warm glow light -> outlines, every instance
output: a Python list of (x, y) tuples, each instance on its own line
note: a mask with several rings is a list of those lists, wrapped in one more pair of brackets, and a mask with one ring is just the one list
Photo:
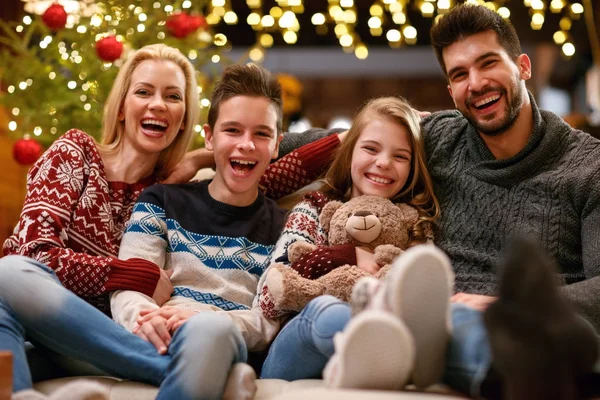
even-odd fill
[(267, 33), (260, 35), (260, 43), (263, 47), (268, 48), (272, 47), (274, 43), (274, 41), (273, 36)]
[(373, 16), (382, 16), (383, 14), (383, 9), (380, 5), (376, 4), (375, 4), (370, 7), (370, 14)]
[(560, 28), (564, 31), (566, 31), (570, 30), (572, 25), (572, 21), (567, 17), (562, 17), (559, 23)]
[(340, 6), (346, 8), (352, 7), (354, 5), (354, 1), (352, 0), (340, 0)]
[(567, 35), (562, 31), (558, 31), (554, 33), (553, 38), (554, 42), (558, 45), (562, 45), (566, 40), (567, 39)]
[(500, 7), (498, 10), (498, 14), (503, 17), (502, 18), (506, 19), (510, 18), (511, 12), (510, 14), (510, 10), (506, 7)]
[(325, 23), (325, 16), (321, 13), (317, 13), (312, 16), (311, 21), (313, 24), (314, 25), (321, 25)]
[(573, 3), (571, 6), (571, 11), (575, 14), (582, 14), (584, 11), (584, 7), (579, 3)]
[(388, 41), (393, 42), (397, 42), (401, 40), (401, 32), (395, 29), (391, 29), (386, 33), (386, 37)]
[(261, 22), (261, 18), (259, 14), (253, 12), (248, 15), (247, 20), (248, 25), (255, 26), (253, 25), (257, 25)]
[(575, 51), (575, 47), (572, 43), (568, 42), (567, 42), (562, 45), (562, 50), (564, 54), (568, 57), (570, 57), (574, 55)]
[(18, 116), (20, 112), (20, 109), (15, 107), (15, 108), (12, 109), (12, 113), (14, 116)]
[(362, 44), (359, 45), (355, 47), (355, 56), (359, 59), (366, 59), (368, 56), (368, 50), (366, 46)]
[(274, 26), (275, 22), (275, 19), (270, 15), (265, 15), (262, 17), (261, 24), (265, 27), (270, 27)]
[(233, 25), (237, 23), (238, 22), (238, 18), (236, 13), (232, 11), (227, 11), (223, 17), (223, 19), (227, 25)]
[(215, 54), (211, 57), (211, 61), (216, 64), (217, 63), (219, 63), (221, 59), (220, 60), (220, 56)]
[(371, 17), (368, 21), (368, 26), (373, 29), (380, 28), (382, 24), (382, 22), (380, 18), (376, 17)]
[(406, 26), (403, 30), (404, 36), (408, 39), (415, 39), (417, 36), (417, 31), (414, 27), (410, 26)]
[(397, 12), (391, 15), (394, 22), (395, 23), (398, 25), (404, 25), (406, 22), (406, 15), (402, 12)]
[(335, 33), (338, 38), (348, 33), (349, 32), (347, 26), (343, 24), (339, 24), (335, 26), (334, 31)]
[(435, 10), (435, 8), (433, 4), (431, 3), (425, 2), (421, 5), (420, 9), (423, 16), (427, 17), (431, 17), (433, 14)]
[(291, 31), (287, 31), (283, 34), (283, 38), (285, 42), (289, 44), (293, 44), (296, 43), (297, 39), (297, 35), (295, 32)]
[(448, 10), (450, 7), (450, 1), (448, 0), (438, 0), (437, 7), (441, 10)]
[(224, 46), (227, 42), (227, 38), (224, 34), (220, 33), (214, 35), (213, 41), (216, 46)]
[(261, 62), (264, 58), (264, 52), (262, 49), (255, 47), (256, 48), (252, 48), (249, 53), (249, 57), (252, 61), (257, 62)]
[(341, 46), (346, 47), (352, 46), (354, 40), (352, 36), (348, 34), (344, 34), (346, 35), (342, 35), (339, 40)]
[(8, 125), (9, 130), (11, 131), (15, 131), (17, 128), (17, 123), (14, 121), (10, 121)]
[(540, 11), (544, 9), (545, 5), (543, 1), (541, 0), (532, 0), (531, 3), (531, 7), (532, 9)]

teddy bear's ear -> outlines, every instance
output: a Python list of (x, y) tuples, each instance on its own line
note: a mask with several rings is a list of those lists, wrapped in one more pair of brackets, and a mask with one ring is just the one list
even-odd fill
[(342, 202), (338, 201), (331, 201), (325, 205), (322, 210), (319, 219), (320, 225), (324, 228), (327, 233), (329, 232), (330, 223), (332, 218), (335, 213), (343, 204)]

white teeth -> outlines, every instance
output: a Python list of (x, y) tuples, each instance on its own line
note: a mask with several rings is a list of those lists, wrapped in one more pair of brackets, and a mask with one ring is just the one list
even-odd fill
[(392, 183), (392, 180), (378, 177), (373, 176), (369, 176), (369, 179), (375, 182), (383, 184), (387, 184)]
[(151, 124), (159, 126), (167, 128), (166, 127), (168, 126), (166, 122), (154, 119), (145, 119), (141, 122), (145, 124)]
[(498, 94), (491, 96), (479, 101), (476, 103), (474, 103), (474, 106), (477, 107), (481, 107), (481, 106), (493, 101), (494, 101), (500, 98), (500, 95)]
[(233, 159), (230, 161), (244, 165), (255, 165), (256, 163), (257, 162), (245, 160)]

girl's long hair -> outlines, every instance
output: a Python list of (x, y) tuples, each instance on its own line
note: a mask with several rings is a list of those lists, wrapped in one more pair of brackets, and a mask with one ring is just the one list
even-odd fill
[(383, 97), (371, 100), (365, 104), (356, 116), (346, 137), (336, 152), (331, 165), (325, 175), (325, 185), (323, 189), (326, 194), (344, 200), (349, 200), (352, 187), (351, 166), (353, 152), (360, 135), (368, 123), (376, 118), (390, 120), (406, 128), (409, 134), (412, 152), (410, 173), (404, 186), (391, 200), (396, 203), (405, 203), (411, 205), (418, 211), (420, 218), (411, 235), (411, 243), (420, 243), (432, 238), (433, 226), (440, 215), (439, 203), (434, 193), (431, 178), (426, 166), (424, 147), (420, 126), (420, 117), (405, 99), (398, 97)]

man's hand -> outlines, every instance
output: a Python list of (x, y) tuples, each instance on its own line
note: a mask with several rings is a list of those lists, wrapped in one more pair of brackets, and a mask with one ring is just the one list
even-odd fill
[(160, 317), (166, 319), (166, 329), (172, 334), (191, 317), (197, 314), (196, 312), (189, 310), (181, 309), (169, 306), (164, 306), (159, 309), (153, 310), (143, 310), (140, 312), (140, 316), (137, 321), (140, 326), (156, 317)]
[(169, 173), (168, 177), (161, 182), (168, 184), (174, 183), (185, 183), (190, 181), (195, 176), (199, 169), (214, 167), (215, 163), (213, 153), (205, 148), (201, 148), (187, 153), (183, 158)]
[(488, 307), (490, 305), (495, 302), (499, 298), (492, 296), (481, 295), (473, 294), (469, 294), (462, 292), (460, 292), (453, 295), (450, 299), (451, 303), (461, 303), (479, 311), (485, 311)]
[(370, 249), (365, 247), (357, 246), (355, 251), (356, 251), (357, 266), (361, 269), (373, 275), (379, 271), (380, 267), (375, 260), (375, 257), (373, 253)]
[(138, 327), (133, 330), (133, 333), (154, 345), (160, 355), (166, 353), (171, 340), (171, 336), (167, 328), (167, 319), (160, 316), (155, 316), (142, 323), (138, 323)]

